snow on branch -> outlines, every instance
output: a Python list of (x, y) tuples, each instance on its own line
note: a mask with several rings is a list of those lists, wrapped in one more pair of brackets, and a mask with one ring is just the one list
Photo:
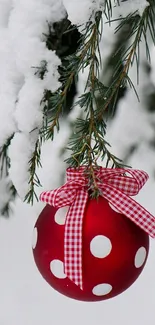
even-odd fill
[(71, 21), (71, 22), (77, 26), (79, 26), (79, 31), (82, 32), (83, 28), (83, 24), (87, 23), (91, 17), (91, 20), (94, 20), (96, 11), (100, 11), (104, 12), (106, 5), (106, 3), (112, 2), (108, 0), (65, 0), (63, 1), (68, 13), (68, 17)]
[[(52, 29), (53, 24), (67, 17), (67, 14), (61, 0), (33, 0), (21, 1), (15, 0), (13, 3), (13, 8), (10, 14), (8, 25), (8, 30), (9, 44), (11, 48), (9, 52), (9, 58), (12, 58), (13, 63), (16, 70), (15, 76), (19, 78), (19, 83), (13, 81), (10, 85), (10, 91), (16, 85), (17, 89), (14, 98), (10, 98), (9, 104), (13, 105), (12, 114), (12, 123), (9, 125), (15, 125), (16, 129), (12, 127), (10, 131), (16, 132), (11, 142), (9, 153), (11, 164), (9, 173), (10, 177), (16, 188), (19, 195), (24, 198), (29, 189), (30, 175), (30, 168), (29, 163), (35, 151), (36, 143), (38, 141), (39, 131), (42, 125), (43, 113), (41, 102), (44, 95), (44, 90), (56, 91), (60, 86), (58, 68), (61, 62), (57, 55), (46, 47), (46, 40), (44, 35), (48, 33), (49, 23)], [(41, 68), (42, 62), (46, 62), (46, 71), (42, 79), (36, 72)]]
[[(155, 43), (154, 22), (154, 14), (152, 0), (149, 2), (143, 1), (93, 0), (63, 0), (34, 0), (1, 0), (0, 5), (0, 65), (1, 69), (0, 82), (0, 157), (4, 156), (9, 165), (6, 175), (1, 175), (8, 178), (8, 172), (11, 180), (10, 189), (14, 185), (21, 198), (33, 203), (33, 199), (36, 195), (35, 187), (40, 185), (40, 181), (37, 175), (37, 168), (41, 163), (41, 147), (44, 140), (53, 140), (55, 129), (59, 130), (60, 117), (66, 105), (67, 97), (72, 85), (78, 81), (79, 73), (84, 70), (88, 72), (86, 83), (86, 88), (89, 92), (81, 95), (76, 103), (89, 113), (86, 120), (79, 119), (75, 124), (82, 131), (81, 136), (84, 142), (82, 147), (79, 151), (77, 145), (81, 144), (79, 138), (75, 138), (73, 133), (73, 147), (69, 147), (74, 154), (66, 161), (71, 164), (72, 157), (75, 164), (83, 164), (82, 158), (85, 157), (90, 166), (94, 161), (94, 151), (91, 146), (92, 135), (95, 135), (95, 141), (98, 141), (98, 147), (94, 147), (97, 155), (104, 148), (103, 155), (108, 155), (108, 161), (115, 158), (106, 148), (106, 143), (103, 138), (105, 133), (106, 124), (102, 121), (106, 110), (110, 111), (110, 107), (115, 107), (120, 87), (127, 85), (136, 90), (128, 74), (130, 68), (134, 61), (139, 62), (139, 46), (141, 39), (145, 41), (147, 56), (149, 57), (148, 41), (146, 34), (146, 24), (153, 42)], [(106, 22), (117, 23), (113, 29), (113, 36), (129, 24), (128, 38), (129, 46), (124, 39), (120, 46), (121, 58), (114, 68), (113, 80), (110, 87), (105, 85), (98, 79), (101, 65), (99, 44), (101, 40), (103, 23), (102, 16), (106, 17)], [(72, 52), (63, 56), (61, 51), (62, 45), (61, 41), (64, 35), (76, 29), (77, 24), (79, 29), (77, 43)], [(97, 90), (105, 102), (100, 106), (96, 99)], [(81, 159), (77, 160), (80, 151)], [(70, 40), (70, 47), (72, 47), (72, 40)], [(95, 99), (97, 107), (93, 104)], [(68, 124), (72, 127), (74, 123)], [(60, 57), (56, 56), (61, 53)]]

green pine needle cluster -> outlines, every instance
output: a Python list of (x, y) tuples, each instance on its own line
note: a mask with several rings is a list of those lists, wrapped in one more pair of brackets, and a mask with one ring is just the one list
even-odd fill
[(38, 202), (38, 198), (36, 193), (35, 188), (41, 186), (41, 184), (36, 172), (36, 170), (38, 167), (42, 167), (40, 157), (41, 153), (41, 149), (42, 139), (40, 136), (37, 141), (35, 146), (35, 150), (32, 157), (29, 162), (29, 172), (30, 176), (29, 181), (29, 190), (25, 197), (25, 201), (28, 203), (29, 203), (33, 204), (34, 200), (34, 197)]
[[(105, 12), (98, 11), (83, 27), (77, 50), (72, 54), (63, 58), (63, 64), (59, 68), (61, 72), (61, 85), (57, 91), (53, 93), (45, 89), (41, 104), (43, 111), (43, 117), (42, 126), (38, 133), (38, 139), (32, 156), (29, 162), (29, 191), (24, 199), (29, 203), (33, 203), (34, 198), (38, 199), (35, 190), (36, 186), (41, 186), (40, 181), (37, 175), (37, 167), (41, 167), (41, 147), (43, 142), (49, 139), (53, 140), (56, 131), (60, 130), (60, 117), (63, 116), (68, 94), (72, 86), (73, 82), (77, 83), (79, 72), (83, 71), (87, 68), (88, 74), (84, 92), (74, 104), (72, 108), (77, 105), (81, 108), (84, 118), (77, 118), (73, 126), (72, 138), (69, 141), (67, 148), (70, 155), (66, 160), (68, 166), (77, 168), (83, 165), (87, 166), (86, 170), (88, 179), (88, 187), (93, 197), (97, 197), (99, 193), (95, 176), (95, 169), (98, 168), (98, 159), (104, 161), (106, 167), (121, 168), (125, 166), (121, 160), (113, 155), (110, 149), (110, 146), (105, 139), (106, 131), (106, 118), (111, 116), (114, 112), (120, 89), (128, 85), (134, 90), (139, 101), (135, 86), (129, 76), (129, 70), (133, 63), (136, 62), (137, 68), (137, 83), (139, 76), (140, 46), (142, 39), (145, 43), (146, 47), (146, 56), (149, 62), (150, 56), (148, 38), (155, 44), (155, 27), (154, 22), (155, 18), (154, 5), (154, 1), (150, 0), (141, 17), (137, 11), (126, 16), (117, 19), (117, 26), (115, 30), (116, 35), (128, 25), (129, 27), (126, 37), (120, 42), (118, 47), (114, 54), (114, 59), (115, 65), (113, 71), (111, 86), (105, 86), (100, 80), (100, 74), (102, 67), (100, 48), (100, 43), (104, 27), (103, 21), (105, 16), (108, 24), (112, 25), (115, 20), (113, 20), (113, 6), (111, 0), (105, 0)], [(1, 148), (0, 155), (2, 163), (2, 169), (8, 168), (8, 162), (7, 149), (10, 143), (9, 141)], [(44, 60), (38, 68), (34, 67), (35, 73), (39, 78), (43, 79), (47, 71), (47, 64)], [(77, 26), (70, 27), (67, 22), (67, 29), (63, 33), (68, 33)], [(121, 6), (120, 0), (115, 0), (116, 4)], [(98, 101), (99, 97), (103, 100)]]
[[(146, 47), (146, 55), (149, 61), (150, 57), (148, 42), (148, 34), (151, 35), (153, 43), (155, 44), (154, 13), (153, 1), (150, 1), (148, 5), (140, 17), (137, 12), (119, 18), (117, 27), (114, 33), (118, 33), (126, 24), (130, 24), (129, 32), (127, 36), (128, 40), (128, 46), (125, 45), (125, 39), (117, 50), (121, 53), (120, 59), (116, 64), (113, 73), (113, 80), (109, 88), (100, 82), (99, 77), (102, 61), (101, 63), (100, 42), (103, 30), (103, 13), (99, 11), (95, 15), (95, 19), (88, 21), (84, 27), (77, 52), (65, 58), (67, 63), (62, 69), (61, 79), (62, 83), (61, 87), (54, 93), (46, 91), (42, 103), (45, 103), (43, 111), (44, 113), (43, 126), (41, 132), (41, 137), (45, 140), (54, 138), (55, 130), (59, 131), (60, 127), (59, 123), (59, 119), (63, 114), (67, 94), (72, 84), (73, 80), (78, 81), (78, 74), (86, 68), (89, 70), (84, 93), (79, 97), (74, 106), (79, 105), (85, 114), (85, 119), (78, 118), (75, 122), (73, 129), (73, 133), (67, 148), (71, 154), (66, 161), (68, 166), (77, 168), (85, 164), (88, 180), (88, 188), (94, 197), (99, 196), (99, 191), (95, 177), (95, 169), (98, 168), (98, 159), (104, 160), (106, 167), (119, 168), (125, 167), (124, 163), (117, 157), (112, 154), (110, 150), (110, 146), (105, 139), (106, 130), (105, 111), (110, 116), (113, 114), (120, 88), (128, 85), (133, 88), (138, 99), (139, 99), (134, 85), (128, 74), (131, 65), (136, 61), (137, 65), (137, 82), (138, 78), (140, 51), (140, 42), (144, 39)], [(112, 13), (112, 4), (110, 0), (105, 1), (105, 14), (109, 24), (113, 24)], [(32, 193), (32, 186), (29, 195), (29, 201), (31, 201)], [(102, 106), (98, 100), (98, 93), (102, 100)]]

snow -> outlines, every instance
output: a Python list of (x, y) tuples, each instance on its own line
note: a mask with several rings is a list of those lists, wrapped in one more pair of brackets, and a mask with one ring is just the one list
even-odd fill
[[(34, 129), (37, 128), (41, 128), (42, 124), (42, 119), (43, 115), (42, 111), (43, 107), (40, 103), (43, 97), (44, 91), (44, 89), (46, 89), (54, 91), (58, 88), (60, 84), (57, 80), (58, 80), (58, 72), (55, 73), (55, 67), (54, 65), (54, 69), (49, 70), (46, 76), (44, 81), (43, 81), (37, 77), (38, 76), (33, 75), (26, 77), (25, 76), (25, 81), (23, 86), (20, 91), (18, 96), (18, 100), (14, 116), (19, 130), (23, 132), (30, 132)], [(53, 85), (51, 81), (51, 84), (49, 88), (49, 83), (50, 79), (54, 81), (56, 76), (56, 80)], [(54, 55), (54, 53), (51, 57), (51, 59)], [(50, 64), (47, 66), (50, 67)], [(58, 59), (58, 63), (60, 63), (59, 61)]]
[(5, 207), (8, 202), (10, 202), (12, 196), (11, 193), (10, 188), (12, 184), (9, 178), (7, 177), (5, 177), (0, 179), (0, 207), (3, 208)]
[[(58, 80), (59, 76), (57, 69), (61, 62), (54, 52), (49, 51), (46, 47), (44, 34), (48, 32), (48, 22), (51, 24), (62, 19), (66, 16), (66, 11), (61, 1), (54, 1), (42, 0), (38, 1), (34, 0), (30, 1), (14, 0), (12, 4), (12, 8), (9, 15), (7, 32), (9, 48), (8, 53), (9, 59), (11, 56), (13, 68), (16, 69), (15, 75), (21, 82), (17, 89), (13, 99), (11, 98), (9, 102), (11, 109), (7, 109), (5, 104), (4, 109), (6, 116), (6, 123), (8, 123), (8, 116), (9, 114), (10, 129), (4, 125), (2, 129), (7, 128), (7, 133), (2, 130), (3, 138), (7, 139), (10, 134), (17, 129), (17, 132), (11, 144), (10, 155), (11, 162), (10, 177), (16, 185), (18, 193), (22, 198), (26, 195), (28, 187), (28, 163), (35, 148), (36, 138), (35, 133), (31, 130), (40, 128), (42, 124), (42, 118), (43, 116), (41, 102), (45, 89), (56, 91), (60, 84)], [(35, 74), (37, 67), (40, 67), (42, 61), (47, 62), (47, 72), (43, 81)], [(7, 89), (13, 90), (15, 86), (8, 73), (5, 74), (8, 79)], [(18, 155), (22, 164), (18, 165)], [(7, 97), (2, 89), (2, 96)], [(5, 56), (4, 61), (7, 61)], [(21, 148), (19, 155), (19, 148)]]
[(12, 0), (1, 0), (0, 5), (0, 26), (2, 27), (6, 27), (8, 22), (9, 14), (10, 16), (10, 11), (12, 7)]
[(120, 15), (124, 17), (128, 15), (136, 12), (136, 10), (141, 17), (146, 7), (150, 5), (149, 4), (148, 1), (144, 0), (121, 0), (121, 2), (119, 1), (115, 3), (117, 3), (115, 8), (116, 8)]
[(0, 146), (2, 146), (10, 135), (12, 135), (16, 130), (16, 126), (15, 122), (13, 118), (13, 114), (15, 107), (15, 103), (20, 84), (21, 81), (19, 76), (17, 74), (16, 68), (12, 56), (10, 55), (11, 51), (11, 48), (7, 29), (1, 26), (0, 33), (0, 71), (1, 69), (0, 78)]
[[(28, 189), (28, 162), (34, 150), (39, 128), (42, 122), (42, 108), (39, 104), (45, 88), (54, 91), (59, 87), (57, 67), (61, 62), (57, 56), (46, 48), (44, 35), (48, 30), (47, 21), (53, 22), (64, 18), (67, 10), (69, 19), (75, 24), (81, 24), (87, 21), (94, 9), (104, 9), (104, 1), (78, 0), (64, 0), (63, 3), (59, 0), (0, 0), (0, 118), (0, 147), (15, 132), (9, 152), (11, 160), (10, 176), (22, 200)], [(14, 213), (9, 220), (0, 219), (0, 256), (1, 260), (0, 273), (0, 303), (1, 307), (0, 320), (0, 325), (34, 325), (51, 324), (78, 325), (83, 323), (87, 325), (104, 324), (109, 325), (154, 324), (154, 299), (155, 295), (154, 274), (155, 257), (154, 250), (155, 241), (151, 240), (151, 245), (149, 259), (141, 276), (131, 288), (121, 295), (114, 299), (96, 304), (82, 303), (68, 299), (54, 291), (41, 277), (34, 264), (31, 247), (33, 228), (38, 215), (44, 205), (41, 201), (32, 208), (18, 199), (14, 207)], [(143, 74), (143, 63), (146, 57), (142, 56), (140, 68), (141, 72), (140, 83), (137, 87), (142, 100), (138, 102), (133, 91), (129, 89), (124, 97), (120, 102), (118, 112), (115, 119), (108, 125), (107, 139), (112, 145), (112, 151), (124, 159), (132, 145), (136, 144), (137, 148), (128, 161), (134, 168), (146, 170), (151, 177), (136, 199), (151, 212), (155, 214), (154, 197), (155, 188), (154, 175), (155, 150), (150, 147), (150, 142), (154, 140), (154, 114), (148, 114), (145, 108), (144, 94), (147, 85), (155, 84), (155, 60), (154, 49), (152, 49), (152, 64), (151, 81)], [(71, 132), (71, 123), (82, 113), (78, 106), (70, 115), (67, 121), (61, 121), (61, 132), (55, 135), (53, 143), (47, 140), (42, 149), (42, 167), (37, 172), (43, 187), (37, 189), (37, 193), (57, 187), (64, 182), (66, 165), (64, 161), (65, 155), (63, 151)], [(121, 2), (121, 6), (114, 8), (115, 15), (125, 15), (136, 10), (141, 14), (148, 3), (144, 0), (129, 0)], [(106, 23), (101, 46), (103, 57), (103, 64), (106, 64), (106, 59), (112, 48), (114, 37), (115, 22), (112, 29)], [(11, 182), (8, 178), (2, 180), (0, 184), (0, 205), (5, 203), (10, 193), (5, 190)], [(47, 61), (47, 73), (42, 81), (34, 74), (35, 67), (39, 67), (43, 60)], [(84, 82), (86, 78), (84, 74), (80, 75), (79, 94), (83, 91)], [(133, 65), (130, 76), (136, 82), (135, 64)]]
[[(100, 10), (103, 11), (104, 11), (105, 5), (105, 0), (64, 0), (63, 2), (67, 10), (68, 14), (68, 19), (72, 21), (72, 23), (79, 26), (87, 22), (89, 20), (90, 16), (92, 20), (94, 17), (95, 12)], [(82, 31), (83, 27), (82, 25), (81, 27), (79, 27), (79, 30)], [(75, 9), (76, 7), (76, 11)]]

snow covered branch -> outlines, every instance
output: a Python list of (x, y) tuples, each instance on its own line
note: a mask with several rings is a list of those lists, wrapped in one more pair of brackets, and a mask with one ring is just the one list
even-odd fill
[[(4, 186), (7, 193), (6, 198), (0, 207), (1, 212), (7, 205), (7, 200), (14, 196), (16, 191), (21, 198), (33, 203), (33, 198), (37, 196), (37, 186), (41, 186), (41, 181), (38, 175), (41, 164), (41, 149), (45, 140), (53, 140), (56, 132), (66, 123), (66, 136), (59, 149), (63, 154), (63, 158), (67, 156), (65, 149), (70, 135), (75, 139), (75, 123), (80, 129), (84, 126), (81, 137), (77, 137), (71, 156), (66, 160), (69, 164), (78, 151), (81, 155), (80, 161), (76, 158), (78, 165), (83, 163), (82, 157), (94, 163), (102, 151), (102, 158), (107, 157), (106, 166), (112, 158), (113, 163), (121, 164), (107, 148), (107, 144), (104, 138), (106, 125), (104, 118), (114, 113), (122, 89), (133, 88), (137, 94), (137, 80), (133, 79), (130, 73), (133, 64), (139, 72), (140, 52), (140, 43), (145, 44), (147, 58), (150, 59), (149, 44), (155, 44), (154, 15), (154, 5), (152, 0), (148, 1), (130, 0), (126, 1), (108, 0), (63, 0), (26, 0), (0, 0), (0, 104), (0, 165), (2, 170), (0, 185), (0, 191)], [(100, 77), (106, 66), (106, 59), (112, 53), (113, 67), (110, 73), (110, 85)], [(94, 26), (94, 33), (90, 28), (96, 24), (96, 12), (104, 18), (98, 30)], [(118, 48), (112, 47), (121, 30), (127, 36), (117, 43)], [(111, 34), (104, 35), (108, 29), (112, 30)], [(104, 47), (107, 40), (109, 44), (109, 49)], [(91, 140), (95, 141), (93, 149), (91, 145)], [(104, 58), (101, 66), (100, 57)], [(66, 38), (70, 39), (66, 46)], [(75, 98), (77, 105), (73, 105)], [(103, 35), (100, 28), (103, 27)], [(95, 142), (99, 140), (100, 144)]]

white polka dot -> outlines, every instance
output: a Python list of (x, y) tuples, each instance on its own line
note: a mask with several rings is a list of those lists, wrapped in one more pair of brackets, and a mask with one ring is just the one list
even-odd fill
[(118, 213), (122, 213), (116, 208), (115, 207), (112, 203), (108, 202), (110, 207), (111, 207), (111, 209)]
[(144, 263), (146, 258), (147, 253), (145, 248), (144, 247), (140, 247), (137, 252), (135, 256), (135, 260), (134, 261), (135, 267), (137, 268), (141, 267)]
[(38, 232), (36, 226), (33, 231), (32, 242), (32, 248), (35, 249), (37, 242), (38, 236)]
[(51, 261), (50, 265), (50, 269), (54, 276), (60, 279), (62, 279), (66, 278), (66, 276), (64, 272), (64, 265), (62, 261), (58, 260), (54, 259), (56, 260)]
[(99, 296), (106, 295), (110, 293), (112, 289), (112, 286), (110, 284), (104, 283), (102, 284), (96, 285), (93, 289), (92, 291), (94, 295)]
[(105, 236), (102, 235), (98, 235), (93, 238), (90, 244), (90, 250), (93, 256), (94, 256), (98, 258), (103, 258), (109, 255), (111, 251), (112, 247), (112, 245), (110, 239)]
[(56, 213), (54, 218), (56, 223), (60, 225), (64, 225), (65, 223), (66, 216), (69, 209), (69, 207), (67, 206), (65, 207), (59, 208)]

